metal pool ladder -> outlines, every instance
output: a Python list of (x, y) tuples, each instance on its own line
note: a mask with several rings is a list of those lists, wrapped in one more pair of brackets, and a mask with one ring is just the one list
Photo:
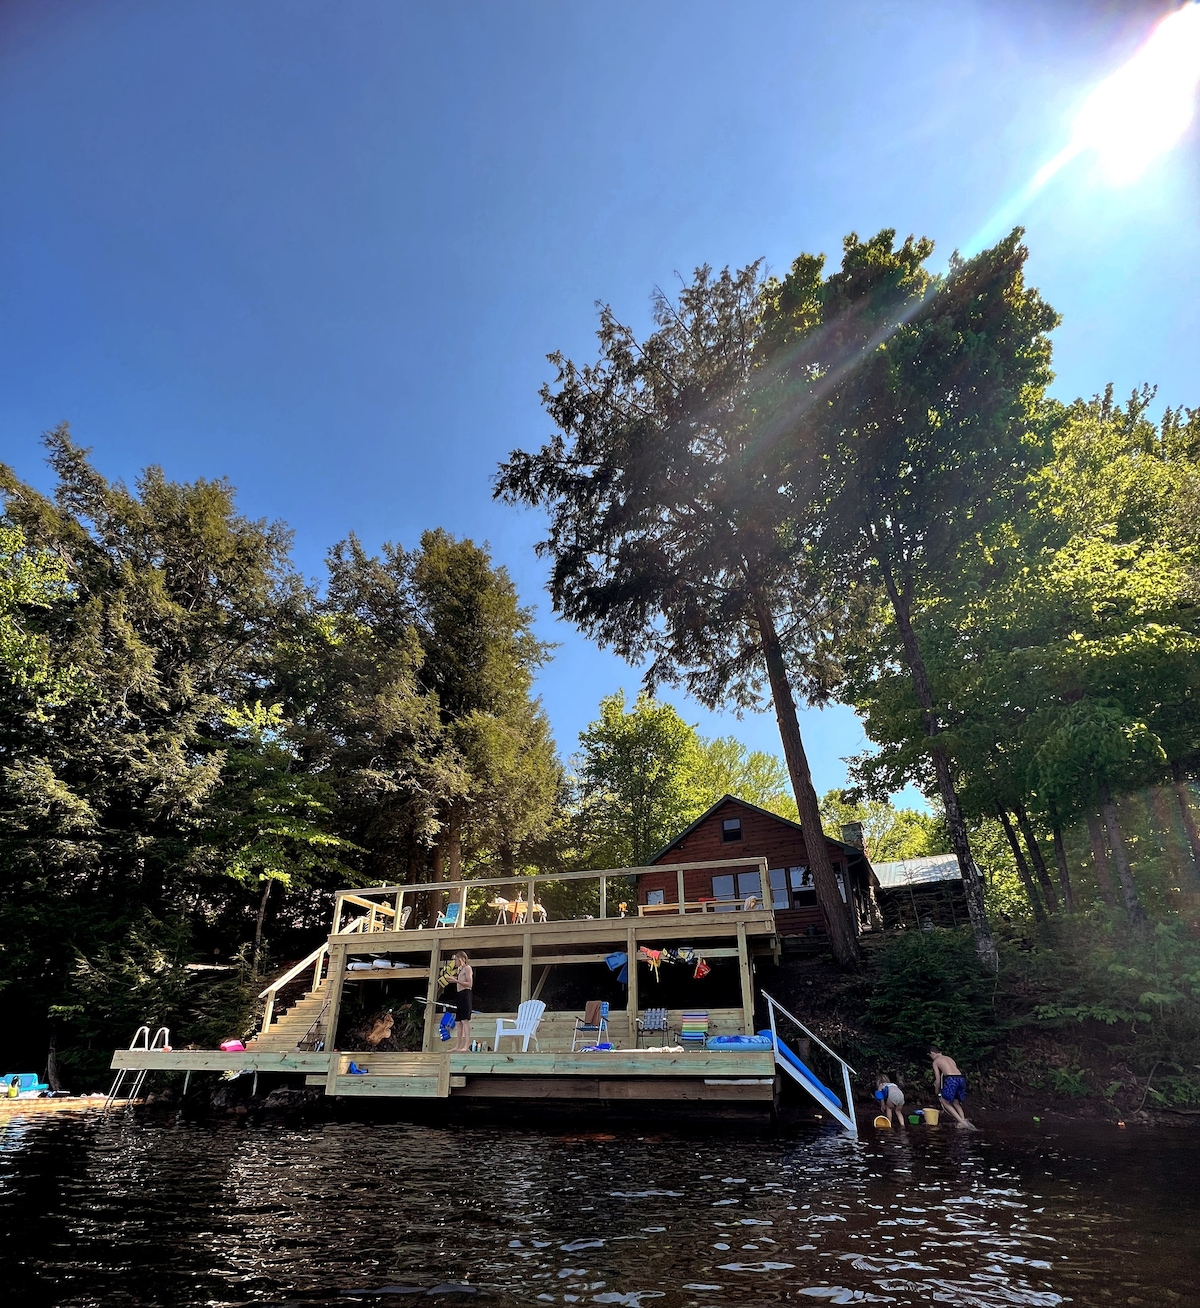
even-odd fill
[[(763, 990), (762, 994), (768, 1005), (771, 1036), (776, 1064), (853, 1135), (857, 1136), (858, 1132), (850, 1077), (857, 1074), (853, 1068), (792, 1014)], [(841, 1067), (845, 1097), (844, 1107), (832, 1090), (821, 1082), (816, 1075), (780, 1037), (777, 1026), (777, 1014), (788, 1019), (833, 1058)]]
[[(132, 1083), (124, 1099), (126, 1105), (137, 1098), (150, 1069), (146, 1067), (139, 1068), (120, 1068), (105, 1101), (103, 1112), (116, 1104), (127, 1075), (132, 1077)], [(170, 1038), (170, 1031), (166, 1026), (159, 1027), (151, 1041), (148, 1025), (143, 1025), (136, 1031), (128, 1050), (150, 1052), (169, 1048)]]

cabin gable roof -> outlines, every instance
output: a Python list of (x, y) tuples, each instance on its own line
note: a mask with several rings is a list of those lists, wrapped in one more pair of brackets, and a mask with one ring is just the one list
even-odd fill
[[(647, 866), (655, 865), (668, 855), (672, 849), (724, 807), (731, 804), (768, 819), (804, 837), (804, 830), (800, 824), (738, 797), (727, 793), (685, 828), (674, 836), (648, 860)], [(822, 832), (827, 843), (840, 849), (850, 857), (864, 857), (863, 851), (859, 848), (836, 839)]]

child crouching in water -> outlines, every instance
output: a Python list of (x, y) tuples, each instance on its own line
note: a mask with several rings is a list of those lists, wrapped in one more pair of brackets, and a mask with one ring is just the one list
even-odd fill
[(894, 1113), (896, 1126), (904, 1126), (904, 1115), (903, 1111), (905, 1100), (903, 1093), (897, 1085), (884, 1075), (879, 1075), (877, 1079), (877, 1089), (874, 1096), (880, 1103), (880, 1111), (891, 1123)]

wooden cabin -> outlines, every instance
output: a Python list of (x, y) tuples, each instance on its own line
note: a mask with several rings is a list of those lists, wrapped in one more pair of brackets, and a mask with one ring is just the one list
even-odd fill
[[(639, 879), (639, 908), (653, 910), (680, 900), (721, 904), (726, 911), (752, 897), (772, 910), (781, 939), (814, 938), (828, 935), (824, 915), (816, 900), (804, 830), (797, 824), (728, 793), (648, 860), (649, 866), (675, 864), (685, 859), (697, 864), (681, 876), (663, 869), (662, 877), (644, 876)], [(862, 845), (836, 840), (823, 834), (844, 900), (849, 896), (856, 933), (881, 926), (878, 896), (879, 885)], [(735, 869), (731, 863), (739, 854), (747, 860), (745, 867)], [(705, 866), (725, 860), (728, 866)], [(759, 861), (766, 865), (762, 872), (754, 865)]]

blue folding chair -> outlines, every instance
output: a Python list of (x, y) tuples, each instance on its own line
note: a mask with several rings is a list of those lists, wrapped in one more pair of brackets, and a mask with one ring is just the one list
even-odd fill
[(607, 1039), (608, 1029), (609, 1007), (608, 1001), (603, 1001), (600, 1005), (599, 1016), (596, 1024), (588, 1024), (584, 1018), (576, 1018), (573, 1032), (572, 1051), (574, 1051), (581, 1036), (585, 1036), (589, 1033), (595, 1033), (595, 1038), (590, 1043), (600, 1044)]
[(439, 913), (438, 917), (435, 923), (435, 928), (448, 927), (452, 927), (457, 926), (461, 908), (461, 902), (454, 902), (449, 905), (444, 912)]

